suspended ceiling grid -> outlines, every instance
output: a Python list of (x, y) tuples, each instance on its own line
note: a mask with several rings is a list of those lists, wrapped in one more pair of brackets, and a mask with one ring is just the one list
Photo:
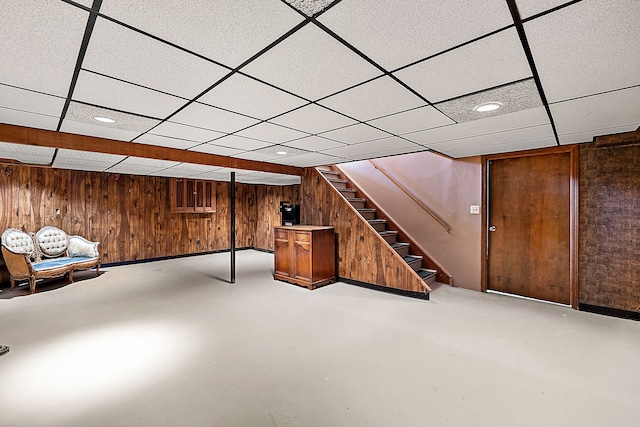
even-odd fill
[[(432, 150), (455, 158), (592, 141), (595, 136), (636, 130), (640, 123), (640, 2), (633, 0), (584, 0), (580, 1), (532, 0), (437, 1), (433, 0), (356, 0), (314, 1), (192, 0), (179, 3), (167, 0), (21, 0), (1, 0), (0, 30), (3, 58), (0, 64), (0, 123), (4, 123), (299, 167), (351, 161)], [(225, 180), (232, 169), (105, 154), (41, 147), (0, 142), (0, 157), (64, 168), (162, 176), (196, 176)], [(237, 170), (240, 182), (285, 184), (299, 182), (298, 177), (255, 171)], [(481, 114), (473, 109), (486, 102), (501, 102), (502, 109)], [(111, 118), (115, 123), (97, 123), (95, 116)]]

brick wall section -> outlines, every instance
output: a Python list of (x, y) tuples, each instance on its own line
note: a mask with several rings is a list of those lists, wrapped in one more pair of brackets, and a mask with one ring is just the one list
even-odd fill
[(579, 275), (580, 303), (631, 311), (640, 311), (640, 146), (605, 148), (598, 148), (592, 143), (580, 145), (579, 260)]

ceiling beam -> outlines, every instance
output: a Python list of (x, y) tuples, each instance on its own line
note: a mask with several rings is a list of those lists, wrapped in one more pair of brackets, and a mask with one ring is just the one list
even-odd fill
[(0, 142), (4, 142), (35, 146), (67, 149), (101, 153), (121, 155), (213, 166), (302, 176), (304, 169), (299, 167), (235, 158), (225, 156), (138, 143), (122, 141), (83, 135), (4, 124), (0, 124)]
[(594, 138), (596, 148), (614, 147), (621, 146), (636, 145), (640, 144), (640, 129), (635, 131), (603, 136), (598, 136)]

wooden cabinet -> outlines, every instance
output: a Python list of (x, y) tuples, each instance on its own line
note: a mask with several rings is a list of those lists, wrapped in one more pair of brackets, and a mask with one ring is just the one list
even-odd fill
[(275, 230), (274, 259), (274, 278), (280, 280), (306, 287), (311, 290), (315, 288), (335, 281), (335, 233), (333, 227), (313, 226), (277, 226)]
[(177, 178), (172, 178), (170, 192), (171, 200), (171, 212), (190, 213), (210, 213), (215, 212), (216, 207), (215, 192), (215, 183), (211, 181)]

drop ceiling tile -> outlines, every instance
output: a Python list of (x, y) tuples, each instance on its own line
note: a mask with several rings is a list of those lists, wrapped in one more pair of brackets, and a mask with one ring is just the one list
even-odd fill
[(438, 151), (447, 153), (456, 150), (465, 150), (471, 148), (486, 147), (498, 145), (514, 143), (519, 141), (540, 140), (545, 140), (551, 145), (556, 145), (555, 139), (551, 125), (546, 124), (524, 128), (504, 131), (481, 135), (475, 135), (456, 139), (452, 139), (444, 142), (431, 144), (428, 147)]
[(534, 127), (550, 123), (544, 107), (536, 108), (503, 115), (495, 116), (484, 119), (452, 125), (406, 134), (402, 136), (419, 144), (429, 147), (434, 144), (457, 139), (486, 135), (510, 130)]
[(248, 160), (260, 161), (265, 162), (269, 162), (274, 159), (278, 159), (278, 156), (271, 154), (255, 151), (247, 151), (231, 156), (231, 157)]
[(106, 170), (105, 172), (112, 173), (120, 174), (137, 175), (154, 175), (154, 173), (159, 172), (159, 169), (149, 166), (126, 165), (118, 164)]
[(120, 164), (132, 166), (140, 166), (151, 167), (159, 170), (161, 169), (165, 169), (169, 167), (173, 167), (181, 164), (181, 162), (165, 160), (146, 158), (130, 156), (123, 160)]
[[(435, 107), (454, 120), (459, 123), (485, 119), (487, 117), (503, 115), (520, 111), (533, 109), (542, 106), (542, 102), (537, 87), (532, 79), (527, 80), (476, 93), (440, 103), (436, 104)], [(495, 111), (481, 112), (476, 111), (475, 107), (488, 102), (497, 102), (503, 105)]]
[(320, 151), (344, 146), (345, 144), (335, 141), (317, 136), (311, 136), (284, 143), (283, 145), (300, 149), (308, 151)]
[(482, 155), (511, 152), (515, 151), (528, 150), (557, 146), (554, 137), (544, 137), (542, 138), (536, 138), (527, 140), (510, 142), (506, 143), (480, 147), (470, 146), (470, 147), (458, 150), (444, 150), (439, 152), (454, 158), (459, 158)]
[(204, 95), (198, 101), (203, 103), (237, 112), (264, 120), (273, 117), (308, 103), (302, 99), (248, 77), (237, 73)]
[(314, 25), (307, 25), (243, 68), (243, 72), (275, 85), (310, 100), (315, 100), (354, 85), (360, 82), (380, 75), (381, 72), (342, 44)]
[(307, 136), (308, 134), (302, 132), (266, 122), (263, 122), (237, 133), (238, 136), (246, 137), (256, 139), (267, 142), (276, 143), (281, 143)]
[(318, 166), (339, 163), (346, 161), (347, 159), (322, 153), (310, 153), (288, 158), (273, 161), (273, 163), (302, 167)]
[(2, 13), (0, 13), (0, 38), (2, 42), (2, 61), (0, 61), (0, 83), (8, 84), (24, 88), (66, 97), (69, 89), (89, 14), (81, 9), (59, 1), (24, 0), (24, 1), (6, 1), (2, 3)]
[(73, 95), (73, 100), (151, 117), (165, 118), (187, 103), (184, 99), (162, 93), (85, 71), (81, 71)]
[(229, 133), (234, 132), (252, 125), (258, 123), (258, 120), (199, 103), (194, 102), (173, 116), (170, 121), (202, 128), (213, 130), (218, 132)]
[(331, 4), (337, 0), (311, 0), (313, 1), (305, 0), (284, 0), (290, 4), (298, 10), (310, 17), (315, 15), (321, 12)]
[(320, 104), (359, 120), (365, 121), (406, 110), (420, 106), (425, 105), (424, 101), (391, 78), (385, 76), (330, 97), (319, 102)]
[(376, 127), (397, 135), (453, 124), (456, 123), (432, 106), (425, 106), (397, 114), (392, 115), (370, 121), (368, 123)]
[(64, 106), (65, 98), (17, 88), (0, 84), (0, 107), (51, 116), (59, 117)]
[(427, 149), (423, 147), (417, 145), (410, 149), (399, 149), (383, 151), (381, 152), (367, 153), (359, 155), (349, 156), (349, 160), (356, 161), (374, 159), (376, 159), (393, 156), (427, 151)]
[(230, 156), (234, 154), (237, 154), (246, 150), (236, 148), (232, 148), (213, 144), (209, 143), (206, 143), (190, 148), (189, 151), (192, 151), (205, 153), (226, 156)]
[(549, 10), (568, 2), (568, 0), (516, 0), (516, 2), (520, 16), (523, 19), (528, 18), (532, 16)]
[(152, 134), (148, 133), (140, 136), (134, 140), (134, 142), (157, 146), (167, 147), (179, 149), (188, 149), (200, 144), (200, 143), (192, 141), (169, 137)]
[(640, 2), (633, 0), (621, 0), (613, 2), (608, 0), (591, 0), (578, 3), (525, 23), (524, 26), (541, 81), (550, 103), (632, 86), (640, 84), (640, 55), (638, 55), (638, 40), (640, 40)]
[(434, 103), (508, 83), (533, 76), (516, 30), (511, 28), (433, 58), (396, 72), (395, 75), (414, 89), (427, 99)]
[(163, 176), (190, 178), (204, 173), (213, 172), (221, 169), (220, 167), (204, 165), (183, 163), (178, 165), (168, 168), (156, 173), (156, 175)]
[(100, 12), (173, 43), (234, 68), (258, 52), (303, 20), (302, 16), (283, 3), (278, 1), (220, 0), (213, 2), (206, 0), (193, 0), (179, 6), (172, 0), (149, 1), (145, 2), (125, 0), (104, 1)]
[(358, 124), (341, 128), (321, 134), (321, 136), (340, 142), (347, 144), (355, 144), (371, 140), (389, 137), (389, 134), (380, 130), (364, 124)]
[(168, 121), (165, 121), (149, 131), (151, 134), (181, 139), (199, 142), (207, 142), (225, 135), (224, 133), (214, 131), (210, 130)]
[(3, 123), (22, 126), (31, 127), (49, 130), (56, 130), (59, 121), (58, 117), (45, 115), (0, 107), (0, 123)]
[(472, 2), (464, 0), (451, 0), (444, 2), (437, 0), (389, 0), (385, 1), (342, 1), (317, 19), (389, 71), (484, 35), (513, 23), (507, 4), (502, 0), (488, 0), (480, 2)]
[(357, 123), (357, 122), (340, 114), (334, 112), (328, 109), (315, 104), (308, 105), (268, 121), (313, 134), (324, 132)]
[[(138, 134), (148, 131), (158, 124), (159, 120), (121, 112), (79, 103), (71, 101), (65, 117), (66, 120), (88, 124), (106, 128), (126, 130), (134, 131)], [(116, 121), (113, 123), (106, 123), (95, 120), (95, 117), (105, 117)]]
[(66, 119), (65, 119), (60, 129), (61, 132), (73, 133), (76, 134), (125, 141), (131, 141), (141, 134), (139, 132), (128, 130), (107, 127), (96, 124), (96, 125), (78, 122)]
[(629, 89), (623, 90), (552, 104), (550, 106), (552, 114), (561, 143), (588, 142), (594, 137), (599, 135), (631, 131), (636, 130), (640, 124), (640, 86)]
[(226, 75), (230, 70), (134, 31), (103, 18), (98, 17), (83, 62), (83, 68), (133, 83), (148, 87), (175, 95), (192, 99)]
[(81, 170), (90, 171), (103, 171), (116, 164), (126, 158), (126, 156), (110, 154), (64, 149), (59, 149), (53, 164), (54, 168)]
[(47, 165), (53, 160), (53, 156), (55, 152), (55, 148), (16, 144), (12, 143), (0, 142), (0, 158), (11, 159), (24, 163), (43, 165)]
[(270, 143), (253, 139), (235, 135), (230, 135), (217, 139), (211, 143), (213, 144), (245, 151), (248, 150), (254, 150), (272, 145), (274, 144)]
[(412, 152), (424, 150), (425, 149), (411, 142), (398, 137), (391, 137), (374, 141), (337, 148), (324, 151), (323, 153), (339, 157), (343, 157), (351, 159), (355, 157), (364, 158), (375, 153), (388, 152), (392, 152), (396, 154), (400, 152)]

